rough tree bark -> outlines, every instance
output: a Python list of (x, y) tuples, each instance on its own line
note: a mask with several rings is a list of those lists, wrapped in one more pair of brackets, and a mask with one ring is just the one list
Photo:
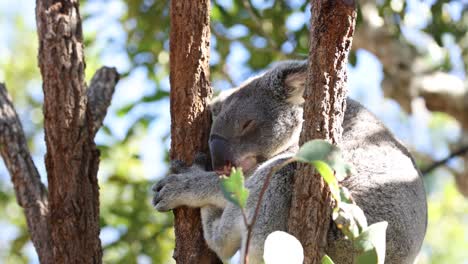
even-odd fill
[[(356, 9), (354, 0), (311, 0), (311, 24), (308, 78), (304, 96), (305, 101), (304, 108), (304, 122), (300, 140), (300, 145), (312, 139), (325, 139), (336, 145), (340, 142), (342, 131), (342, 123), (346, 106), (347, 59), (351, 46), (356, 17)], [(299, 164), (295, 175), (293, 195), (288, 228), (290, 233), (297, 237), (304, 247), (305, 263), (320, 263), (326, 243), (327, 234), (331, 219), (332, 200), (328, 189), (319, 175), (310, 166)]]
[(19, 205), (24, 208), (30, 234), (41, 263), (101, 263), (102, 252), (99, 237), (99, 195), (97, 177), (99, 154), (94, 142), (94, 136), (100, 127), (105, 116), (118, 78), (117, 72), (113, 69), (104, 67), (95, 74), (88, 90), (84, 80), (85, 65), (79, 5), (77, 0), (37, 0), (36, 14), (39, 43), (39, 64), (43, 80), (44, 102), (44, 121), (47, 152), (45, 160), (48, 179), (48, 194), (40, 179), (39, 174), (31, 158), (20, 122), (4, 86), (0, 84), (0, 132), (1, 154), (11, 175)]
[[(208, 140), (211, 123), (210, 115), (206, 104), (213, 94), (209, 80), (210, 20), (210, 0), (188, 0), (186, 1), (171, 1), (170, 11), (171, 19), (170, 46), (170, 77), (171, 91), (170, 95), (171, 123), (171, 147), (170, 156), (172, 160), (181, 160), (187, 164), (191, 164), (196, 153), (201, 152), (208, 153)], [(174, 259), (179, 263), (222, 263), (209, 248), (204, 240), (200, 214), (200, 210), (185, 207), (174, 210), (175, 220), (176, 247), (174, 253)]]

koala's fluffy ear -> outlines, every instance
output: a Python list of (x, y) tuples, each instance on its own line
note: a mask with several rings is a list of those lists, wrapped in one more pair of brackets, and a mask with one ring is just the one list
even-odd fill
[(238, 90), (235, 88), (224, 91), (220, 92), (219, 94), (210, 101), (209, 106), (213, 119), (219, 114), (222, 108), (222, 106), (227, 97), (228, 97), (236, 91)]
[(307, 77), (307, 61), (285, 61), (272, 66), (274, 67), (271, 72), (273, 75), (271, 75), (273, 88), (278, 95), (289, 103), (296, 105), (300, 105), (304, 102), (303, 95), (306, 81)]
[(307, 71), (303, 71), (299, 72), (288, 74), (284, 80), (284, 85), (287, 92), (287, 102), (292, 103), (290, 104), (300, 105), (304, 103), (303, 93), (304, 93), (306, 79), (307, 77)]

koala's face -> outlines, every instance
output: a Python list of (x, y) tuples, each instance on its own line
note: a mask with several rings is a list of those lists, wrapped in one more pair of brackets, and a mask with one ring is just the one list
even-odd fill
[(264, 74), (249, 81), (240, 87), (226, 92), (215, 99), (211, 106), (213, 117), (213, 122), (209, 141), (214, 170), (226, 173), (230, 166), (242, 167), (244, 172), (250, 174), (257, 164), (266, 160), (293, 146), (297, 146), (302, 123), (302, 94), (304, 86), (307, 66), (305, 62), (283, 62)]

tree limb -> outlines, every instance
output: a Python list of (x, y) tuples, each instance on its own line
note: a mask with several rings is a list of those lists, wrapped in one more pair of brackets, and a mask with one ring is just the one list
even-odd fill
[[(385, 75), (382, 85), (385, 96), (396, 100), (405, 111), (411, 112), (411, 105), (414, 98), (419, 97), (423, 98), (428, 109), (432, 111), (438, 111), (447, 113), (459, 121), (464, 130), (468, 132), (468, 91), (467, 84), (457, 76), (442, 72), (422, 69), (421, 64), (418, 60), (417, 50), (413, 47), (395, 36), (383, 19), (379, 16), (375, 1), (367, 0), (360, 0), (363, 17), (362, 22), (357, 26), (353, 49), (362, 48), (371, 52), (379, 59), (383, 66)], [(458, 188), (464, 195), (468, 197), (468, 156), (464, 155), (465, 173), (456, 173), (455, 178)], [(423, 170), (423, 175), (446, 162), (452, 157), (448, 158), (434, 164)], [(468, 138), (465, 134), (462, 138)]]
[(42, 183), (38, 172), (31, 157), (20, 121), (10, 98), (4, 85), (0, 83), (0, 152), (12, 179), (18, 203), (24, 209), (32, 241), (37, 250), (41, 263), (52, 263), (52, 251), (50, 245), (50, 229), (47, 221), (49, 208), (48, 210), (47, 192), (45, 187)]
[(451, 153), (445, 158), (441, 160), (435, 162), (429, 166), (423, 169), (421, 169), (421, 173), (424, 175), (426, 175), (428, 174), (438, 167), (443, 165), (447, 163), (448, 161), (457, 156), (461, 156), (467, 153), (468, 153), (468, 145), (466, 145)]
[(396, 37), (393, 33), (390, 28), (379, 15), (377, 9), (375, 1), (365, 0), (361, 1), (361, 8), (363, 16), (362, 22), (357, 26), (353, 48), (355, 49), (362, 48), (371, 52), (379, 59), (383, 66), (385, 75), (382, 85), (385, 96), (396, 100), (406, 112), (411, 112), (411, 102), (416, 97), (420, 97), (424, 98), (427, 108), (432, 111), (438, 111), (445, 112), (451, 115), (459, 121), (465, 130), (468, 130), (468, 90), (462, 80), (455, 76), (439, 71), (433, 71), (423, 68), (418, 60), (417, 50), (409, 44)]
[(90, 87), (87, 91), (88, 102), (87, 103), (87, 110), (90, 114), (90, 118), (89, 122), (91, 122), (90, 127), (92, 136), (94, 136), (102, 125), (104, 119), (107, 113), (107, 110), (111, 102), (112, 96), (114, 92), (115, 86), (119, 79), (119, 75), (115, 68), (103, 67), (96, 72), (91, 81)]

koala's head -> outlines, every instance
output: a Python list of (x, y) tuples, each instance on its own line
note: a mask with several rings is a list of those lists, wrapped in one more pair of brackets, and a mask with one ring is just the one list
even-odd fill
[(306, 77), (307, 61), (286, 61), (277, 64), (264, 74), (248, 80), (239, 87), (222, 93), (210, 103), (213, 119), (209, 143), (214, 170), (226, 172), (225, 169), (231, 166), (242, 167), (244, 172), (249, 174), (256, 165), (292, 147), (297, 146), (303, 121), (302, 112), (303, 95)]

